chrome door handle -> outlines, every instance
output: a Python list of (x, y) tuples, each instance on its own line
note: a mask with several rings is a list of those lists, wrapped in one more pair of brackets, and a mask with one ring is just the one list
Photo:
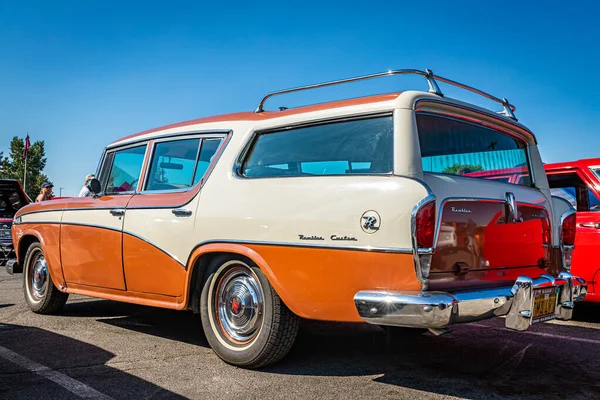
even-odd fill
[(124, 215), (125, 214), (125, 210), (121, 209), (113, 209), (109, 212), (114, 216), (119, 216), (119, 217)]
[(175, 216), (180, 217), (188, 217), (192, 215), (192, 211), (191, 210), (183, 209), (173, 209), (172, 212)]
[(589, 228), (600, 229), (600, 223), (581, 223), (580, 226), (583, 227)]

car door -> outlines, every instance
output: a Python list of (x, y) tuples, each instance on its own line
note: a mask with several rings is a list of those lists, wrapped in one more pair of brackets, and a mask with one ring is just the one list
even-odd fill
[(600, 268), (600, 261), (597, 256), (600, 245), (600, 198), (592, 188), (592, 183), (587, 176), (577, 169), (553, 171), (547, 173), (548, 179), (552, 194), (567, 199), (576, 209), (577, 230), (572, 262), (572, 272), (592, 283), (594, 276)]
[(123, 232), (123, 255), (125, 275), (128, 291), (158, 294), (177, 297), (181, 295), (186, 277), (187, 260), (197, 241), (194, 236), (195, 216), (201, 194), (201, 187), (215, 161), (215, 156), (223, 144), (224, 134), (190, 134), (181, 136), (155, 140), (152, 147), (148, 170), (140, 193), (133, 197), (127, 206)]
[(61, 229), (61, 255), (64, 278), (67, 284), (99, 287), (122, 290), (127, 290), (124, 278), (122, 256), (122, 233), (126, 207), (135, 192), (142, 171), (147, 145), (147, 143), (106, 151), (99, 178), (102, 185), (102, 193), (97, 197), (89, 197), (75, 198), (68, 202), (63, 214)]

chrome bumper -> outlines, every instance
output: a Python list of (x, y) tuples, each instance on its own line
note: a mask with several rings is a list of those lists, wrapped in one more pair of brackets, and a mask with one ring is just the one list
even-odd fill
[(355, 304), (360, 317), (368, 323), (379, 325), (441, 329), (453, 324), (472, 322), (506, 315), (506, 328), (521, 331), (527, 330), (532, 323), (534, 295), (534, 289), (554, 287), (558, 289), (555, 313), (549, 319), (555, 318), (567, 321), (572, 318), (574, 302), (583, 300), (587, 293), (586, 281), (567, 272), (561, 272), (557, 278), (550, 275), (543, 275), (539, 278), (519, 277), (512, 286), (471, 291), (449, 292), (358, 291), (354, 298)]

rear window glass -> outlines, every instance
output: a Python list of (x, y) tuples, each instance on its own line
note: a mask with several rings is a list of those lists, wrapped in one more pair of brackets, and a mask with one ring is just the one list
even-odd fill
[(527, 146), (526, 142), (499, 131), (455, 119), (425, 114), (417, 114), (416, 118), (420, 142), (423, 170), (427, 172), (466, 176), (472, 178), (487, 179), (519, 185), (531, 186), (531, 178), (527, 154)]
[(596, 176), (600, 181), (600, 167), (594, 167), (592, 168), (591, 169), (591, 170)]
[(393, 162), (393, 116), (386, 116), (290, 129), (266, 133), (258, 135), (242, 168), (242, 174), (247, 177), (319, 176), (328, 175), (373, 174), (384, 174), (392, 172)]

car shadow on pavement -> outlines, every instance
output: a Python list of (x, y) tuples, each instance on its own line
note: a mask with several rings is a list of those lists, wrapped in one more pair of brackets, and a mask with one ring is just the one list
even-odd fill
[[(430, 393), (467, 398), (519, 399), (524, 398), (562, 399), (567, 398), (600, 398), (600, 329), (544, 323), (536, 325), (524, 333), (505, 330), (503, 318), (480, 323), (455, 326), (450, 333), (437, 337), (430, 333), (399, 335), (390, 342), (381, 328), (367, 324), (333, 323), (302, 320), (301, 328), (294, 346), (288, 355), (279, 363), (260, 369), (261, 373), (315, 377), (341, 377), (370, 376), (373, 382), (390, 385), (390, 397), (401, 396), (403, 387)], [(68, 304), (63, 315), (97, 317), (98, 321), (125, 329), (178, 341), (208, 347), (198, 316), (192, 313), (126, 304), (102, 300)], [(598, 318), (580, 312), (579, 318)]]
[(600, 303), (578, 303), (574, 309), (573, 319), (579, 321), (593, 323), (600, 323)]
[(115, 399), (148, 398), (185, 398), (135, 376), (106, 365), (115, 355), (99, 347), (40, 328), (0, 323), (0, 399), (72, 399), (84, 397), (92, 397), (109, 396)]
[(0, 309), (3, 308), (14, 306), (16, 304), (0, 304)]
[(137, 305), (106, 300), (93, 300), (66, 304), (61, 315), (73, 317), (95, 317), (99, 322), (129, 330), (200, 346), (209, 347), (203, 333), (201, 322), (199, 316), (192, 313)]
[(340, 376), (373, 375), (373, 381), (390, 385), (390, 393), (393, 397), (394, 388), (409, 388), (431, 393), (467, 398), (538, 398), (542, 399), (600, 398), (600, 330), (579, 327), (542, 324), (532, 327), (530, 333), (515, 332), (504, 329), (504, 320), (496, 319), (482, 324), (458, 326), (448, 334), (437, 337), (430, 333), (399, 335), (391, 343), (387, 341), (384, 332), (378, 328), (371, 331), (356, 324), (325, 324), (318, 330), (305, 330), (286, 359), (266, 369), (270, 373), (315, 376)]

